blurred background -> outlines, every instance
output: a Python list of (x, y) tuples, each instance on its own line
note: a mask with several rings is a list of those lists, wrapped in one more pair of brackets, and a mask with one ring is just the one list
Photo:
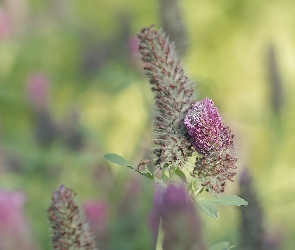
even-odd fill
[[(247, 211), (231, 207), (220, 207), (220, 218), (217, 220), (200, 215), (203, 234), (208, 246), (224, 240), (240, 245), (237, 249), (254, 249), (259, 243), (247, 248), (241, 239), (255, 237), (269, 245), (265, 249), (295, 249), (295, 200), (295, 165), (295, 111), (295, 31), (294, 0), (275, 1), (187, 0), (178, 3), (174, 0), (153, 0), (145, 2), (130, 0), (121, 1), (59, 0), (0, 0), (0, 230), (2, 235), (10, 228), (9, 236), (18, 238), (23, 250), (26, 242), (27, 249), (50, 249), (50, 236), (49, 225), (46, 211), (51, 198), (51, 192), (63, 184), (74, 189), (95, 229), (96, 238), (101, 249), (152, 249), (152, 230), (149, 223), (149, 217), (153, 206), (154, 184), (130, 170), (110, 164), (102, 159), (103, 154), (112, 152), (121, 155), (135, 166), (143, 159), (150, 158), (153, 106), (153, 98), (148, 81), (145, 77), (137, 50), (136, 34), (144, 27), (155, 24), (157, 28), (164, 27), (180, 51), (180, 56), (191, 78), (195, 80), (199, 100), (207, 97), (212, 98), (236, 137), (239, 170), (234, 183), (228, 186), (227, 193), (241, 195), (250, 201)], [(0, 246), (0, 249), (18, 249), (13, 247)]]

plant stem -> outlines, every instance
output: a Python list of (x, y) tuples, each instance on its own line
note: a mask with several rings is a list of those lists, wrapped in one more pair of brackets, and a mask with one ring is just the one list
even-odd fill
[(201, 186), (196, 190), (195, 195), (196, 198), (203, 190), (204, 188), (205, 187)]

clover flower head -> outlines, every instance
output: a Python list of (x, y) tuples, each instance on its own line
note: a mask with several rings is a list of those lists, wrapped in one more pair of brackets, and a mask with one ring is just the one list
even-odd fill
[(224, 192), (226, 181), (232, 181), (232, 177), (236, 174), (230, 170), (232, 169), (236, 169), (235, 162), (237, 160), (234, 155), (234, 144), (233, 140), (234, 136), (228, 127), (223, 124), (222, 117), (219, 112), (217, 107), (214, 106), (214, 102), (210, 98), (205, 98), (203, 101), (193, 103), (191, 109), (189, 109), (184, 120), (184, 122), (191, 137), (192, 144), (199, 154), (192, 175), (199, 177), (203, 185), (208, 189), (216, 193)]
[(233, 136), (230, 132), (228, 127), (224, 126), (222, 121), (222, 117), (219, 112), (217, 107), (214, 106), (214, 102), (209, 98), (205, 98), (205, 99), (199, 102), (193, 103), (192, 108), (188, 110), (188, 112), (185, 118), (184, 122), (192, 139), (192, 143), (196, 150), (200, 153), (204, 154), (208, 153), (212, 151), (220, 150), (232, 146), (233, 142)]

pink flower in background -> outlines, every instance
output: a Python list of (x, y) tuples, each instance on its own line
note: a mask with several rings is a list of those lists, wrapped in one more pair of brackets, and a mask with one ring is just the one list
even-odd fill
[(17, 249), (30, 250), (35, 249), (31, 240), (29, 226), (24, 213), (25, 196), (23, 192), (18, 191), (14, 191), (0, 190), (0, 249), (11, 250)]
[(197, 249), (202, 250), (207, 249), (202, 238), (202, 233), (201, 222), (195, 208), (194, 204), (188, 195), (184, 187), (175, 184), (171, 184), (166, 188), (159, 187), (156, 192), (154, 200), (154, 206), (150, 218), (150, 223), (153, 233), (154, 239), (154, 243), (156, 243), (159, 228), (160, 218), (163, 231), (164, 231), (163, 248), (164, 250), (183, 249)]
[(0, 8), (0, 39), (6, 38), (7, 37), (11, 34), (12, 30), (12, 24), (9, 15), (8, 16), (7, 12)]
[(43, 74), (41, 73), (37, 73), (32, 75), (31, 75), (28, 80), (27, 88), (28, 98), (33, 107), (38, 110), (42, 110), (46, 108), (48, 104), (49, 88), (49, 82), (48, 78)]
[(139, 39), (135, 36), (136, 37), (131, 37), (129, 40), (129, 47), (131, 54), (135, 55), (140, 53), (139, 50)]
[(48, 78), (45, 74), (41, 73), (35, 73), (28, 77), (27, 86), (27, 97), (32, 109), (35, 111), (35, 116), (36, 120), (35, 131), (37, 141), (42, 147), (46, 147), (50, 145), (55, 139), (59, 137), (61, 132), (61, 128), (59, 124), (54, 120), (49, 109), (50, 89), (50, 82)]
[(136, 37), (131, 37), (128, 42), (129, 48), (130, 57), (130, 61), (134, 68), (138, 70), (142, 71), (140, 56), (139, 47), (139, 39), (135, 36)]
[(85, 203), (84, 208), (86, 216), (89, 221), (94, 228), (105, 229), (106, 229), (107, 225), (107, 205), (105, 202), (92, 200)]
[(13, 227), (21, 229), (23, 226), (24, 222), (23, 207), (25, 203), (25, 197), (23, 193), (22, 192), (18, 192), (2, 190), (0, 192), (0, 227), (1, 229), (6, 228)]
[(96, 240), (99, 247), (104, 247), (106, 244), (107, 239), (108, 223), (108, 207), (106, 202), (102, 201), (92, 200), (88, 200), (84, 205), (84, 209), (86, 217), (89, 222), (93, 232)]

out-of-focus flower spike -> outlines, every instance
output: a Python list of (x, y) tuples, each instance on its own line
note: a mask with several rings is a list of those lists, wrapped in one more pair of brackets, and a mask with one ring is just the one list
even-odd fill
[(74, 198), (76, 195), (72, 189), (68, 189), (63, 184), (59, 189), (54, 192), (52, 198), (52, 202), (49, 207), (48, 210), (49, 219), (52, 225), (53, 234), (52, 237), (52, 241), (53, 249), (60, 250), (68, 249), (73, 250), (96, 250), (95, 242), (94, 241), (92, 232), (90, 231), (90, 227), (83, 212), (79, 207), (77, 203)]
[(244, 169), (240, 177), (240, 196), (245, 199), (249, 202), (249, 206), (246, 207), (242, 206), (240, 207), (241, 213), (240, 238), (240, 242), (239, 246), (241, 250), (265, 250), (270, 248), (266, 248), (265, 242), (266, 234), (263, 225), (264, 220), (263, 216), (263, 212), (258, 200), (257, 194), (253, 186), (252, 178), (250, 174), (248, 169)]
[(271, 97), (271, 102), (273, 110), (275, 114), (279, 115), (283, 106), (284, 102), (283, 91), (283, 87), (282, 80), (278, 65), (277, 58), (277, 54), (274, 46), (270, 45), (268, 49), (268, 66), (269, 78)]
[(172, 41), (174, 41), (176, 46), (180, 52), (180, 56), (181, 56), (186, 52), (187, 48), (187, 30), (182, 18), (181, 8), (180, 8), (178, 0), (160, 0), (160, 15), (163, 28), (167, 33)]
[(155, 195), (154, 202), (154, 206), (150, 216), (150, 223), (154, 238), (158, 236), (160, 219), (163, 231), (164, 231), (163, 250), (190, 249), (194, 249), (203, 250), (208, 249), (203, 241), (201, 221), (196, 211), (194, 204), (188, 195), (184, 187), (185, 186), (178, 186), (174, 184), (170, 184), (167, 188), (159, 187)]

